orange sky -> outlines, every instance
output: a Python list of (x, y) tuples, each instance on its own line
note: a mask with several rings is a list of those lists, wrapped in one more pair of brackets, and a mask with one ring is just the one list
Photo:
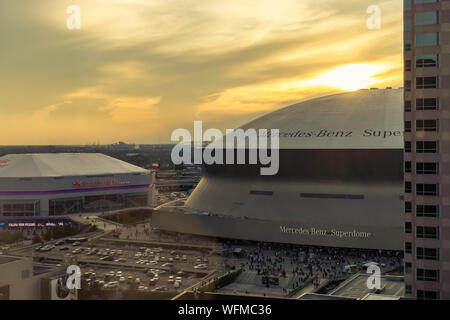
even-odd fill
[[(402, 1), (330, 0), (163, 0), (5, 0), (0, 2), (0, 119), (2, 126), (1, 145), (113, 143), (119, 141), (134, 143), (169, 143), (171, 131), (177, 128), (192, 129), (194, 120), (204, 120), (204, 127), (233, 128), (272, 110), (313, 97), (363, 87), (402, 86)], [(374, 4), (381, 6), (381, 30), (370, 30), (366, 27), (367, 7)], [(67, 6), (77, 4), (81, 9), (81, 30), (67, 30)]]

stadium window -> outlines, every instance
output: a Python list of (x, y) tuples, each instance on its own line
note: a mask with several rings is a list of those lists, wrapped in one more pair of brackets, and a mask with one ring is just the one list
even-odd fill
[(436, 31), (435, 33), (417, 33), (415, 36), (415, 47), (435, 46), (439, 45), (439, 35)]
[(273, 191), (269, 191), (257, 190), (251, 190), (249, 193), (252, 195), (258, 195), (271, 196), (273, 195)]
[(405, 133), (406, 132), (411, 132), (411, 121), (405, 121), (404, 126)]
[(420, 300), (439, 300), (439, 291), (433, 291), (421, 290), (417, 290), (417, 299)]
[(411, 182), (407, 181), (405, 183), (405, 193), (411, 193), (412, 191), (412, 186)]
[(439, 217), (439, 206), (437, 205), (416, 205), (416, 216), (419, 217)]
[(419, 12), (415, 14), (415, 17), (414, 22), (416, 26), (438, 24), (439, 16), (437, 11), (428, 11), (426, 12)]
[(425, 184), (420, 183), (416, 184), (416, 195), (429, 196), (438, 196), (439, 194), (439, 184)]
[(437, 248), (425, 248), (419, 247), (417, 248), (416, 249), (416, 258), (422, 260), (432, 260), (439, 261), (439, 249)]
[(432, 76), (434, 77), (416, 77), (416, 89), (427, 89), (438, 88), (439, 85), (438, 84), (439, 81), (437, 76)]
[(411, 110), (411, 101), (407, 100), (405, 100), (404, 105), (404, 111), (406, 112), (410, 112)]
[(405, 213), (411, 213), (412, 211), (412, 206), (411, 202), (407, 201), (403, 204), (405, 204)]
[(406, 153), (410, 153), (412, 148), (411, 147), (411, 141), (405, 141), (404, 146), (404, 150)]
[(431, 55), (420, 55), (416, 56), (415, 61), (416, 68), (436, 67), (438, 66), (438, 55), (434, 54), (429, 54)]
[(405, 233), (409, 234), (412, 233), (412, 223), (410, 222), (405, 222)]
[(416, 163), (416, 174), (438, 174), (439, 163), (435, 162), (420, 162)]
[(418, 98), (420, 99), (416, 99), (416, 110), (435, 110), (439, 109), (439, 99), (437, 98)]
[(438, 141), (417, 141), (416, 144), (416, 153), (438, 153), (439, 151), (439, 146)]
[(423, 131), (432, 132), (438, 131), (438, 120), (416, 120), (416, 131), (419, 132)]
[(434, 239), (438, 240), (439, 238), (439, 229), (438, 227), (418, 226), (416, 228), (416, 238)]
[(417, 280), (424, 281), (439, 282), (439, 270), (424, 269), (418, 268), (416, 274), (416, 276)]
[(364, 195), (358, 194), (331, 194), (313, 193), (300, 193), (300, 197), (305, 198), (309, 198), (328, 199), (351, 199), (355, 200), (360, 199), (364, 199)]

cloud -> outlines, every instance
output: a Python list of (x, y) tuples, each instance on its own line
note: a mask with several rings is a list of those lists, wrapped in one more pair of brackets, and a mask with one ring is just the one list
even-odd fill
[(374, 76), (374, 86), (399, 86), (402, 82), (402, 3), (396, 0), (377, 1), (382, 10), (382, 30), (373, 31), (366, 29), (366, 8), (374, 3), (368, 0), (319, 1), (277, 0), (243, 0), (239, 1), (207, 0), (76, 0), (81, 9), (81, 30), (66, 30), (67, 6), (74, 3), (68, 0), (20, 0), (0, 3), (0, 37), (2, 41), (2, 57), (0, 64), (0, 119), (6, 133), (0, 140), (0, 144), (24, 144), (81, 143), (100, 140), (105, 143), (128, 139), (141, 143), (168, 142), (173, 129), (192, 126), (192, 120), (204, 120), (207, 126), (232, 127), (242, 124), (252, 118), (295, 102), (339, 91), (334, 87), (310, 82), (342, 66), (360, 64), (383, 66), (383, 70)]

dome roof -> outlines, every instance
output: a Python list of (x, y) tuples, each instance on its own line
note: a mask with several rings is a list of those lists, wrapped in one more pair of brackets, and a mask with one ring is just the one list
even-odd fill
[(377, 90), (372, 89), (332, 95), (313, 99), (289, 106), (263, 116), (243, 126), (242, 129), (279, 129), (280, 149), (403, 149), (403, 89), (393, 89)]

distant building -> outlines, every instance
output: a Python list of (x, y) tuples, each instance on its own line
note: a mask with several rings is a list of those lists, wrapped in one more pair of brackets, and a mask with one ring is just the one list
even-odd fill
[(404, 77), (405, 81), (404, 104), (404, 118), (405, 124), (404, 147), (405, 194), (404, 213), (405, 220), (404, 235), (406, 296), (429, 300), (450, 299), (450, 140), (450, 115), (448, 109), (450, 102), (450, 0), (404, 0)]
[(86, 212), (99, 212), (125, 208), (147, 206), (151, 203), (154, 178), (154, 172), (138, 167), (117, 159), (99, 153), (56, 153), (52, 154), (10, 154), (0, 158), (0, 217), (29, 217), (56, 216)]

